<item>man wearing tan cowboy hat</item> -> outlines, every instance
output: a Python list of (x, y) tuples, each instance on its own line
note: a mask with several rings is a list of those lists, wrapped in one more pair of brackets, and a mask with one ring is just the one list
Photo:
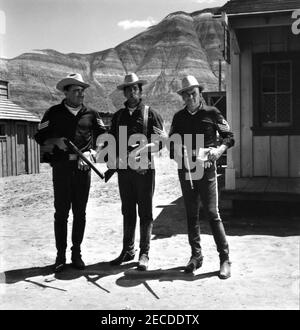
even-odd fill
[(54, 272), (59, 272), (63, 270), (66, 262), (67, 234), (67, 222), (70, 209), (72, 206), (73, 216), (72, 239), (72, 265), (78, 269), (83, 269), (85, 265), (81, 257), (81, 245), (84, 234), (86, 219), (86, 206), (88, 199), (91, 177), (90, 168), (85, 163), (69, 150), (64, 142), (67, 139), (74, 143), (83, 153), (87, 158), (92, 159), (93, 149), (95, 145), (96, 138), (101, 134), (105, 132), (105, 127), (97, 111), (86, 108), (83, 103), (85, 89), (90, 86), (83, 81), (81, 74), (77, 73), (72, 73), (57, 83), (56, 88), (66, 96), (61, 103), (52, 107), (46, 111), (39, 126), (38, 131), (35, 136), (36, 141), (41, 145), (51, 146), (52, 148), (50, 163), (53, 169), (54, 204), (55, 210), (54, 219), (54, 229), (57, 252)]
[[(152, 202), (154, 190), (155, 176), (155, 170), (151, 167), (147, 167), (143, 169), (135, 168), (130, 165), (130, 159), (140, 157), (144, 155), (149, 159), (149, 164), (153, 163), (153, 157), (149, 151), (154, 147), (157, 142), (150, 138), (155, 134), (164, 135), (163, 122), (161, 116), (155, 111), (144, 104), (142, 100), (142, 86), (148, 82), (139, 78), (135, 73), (126, 74), (123, 84), (116, 87), (123, 91), (126, 101), (123, 108), (114, 114), (110, 132), (115, 138), (119, 147), (120, 145), (120, 129), (126, 128), (127, 132), (127, 141), (129, 141), (134, 134), (143, 134), (146, 140), (145, 144), (134, 149), (128, 150), (129, 156), (125, 159), (121, 159), (120, 151), (117, 155), (116, 159), (110, 159), (108, 163), (108, 167), (118, 168), (118, 179), (120, 195), (122, 204), (123, 224), (123, 248), (121, 254), (115, 259), (111, 261), (111, 265), (119, 265), (123, 263), (134, 259), (135, 255), (135, 231), (137, 218), (136, 209), (136, 204), (138, 207), (138, 212), (140, 219), (140, 248), (138, 270), (146, 270), (148, 267), (150, 243), (153, 222), (152, 209)], [(162, 148), (162, 143), (156, 148), (156, 152)]]
[[(218, 190), (216, 168), (216, 161), (224, 152), (228, 148), (234, 145), (233, 133), (231, 132), (227, 122), (217, 108), (206, 105), (201, 93), (203, 88), (194, 76), (188, 75), (182, 79), (182, 88), (177, 91), (184, 101), (185, 107), (174, 115), (169, 135), (178, 134), (182, 137), (183, 144), (178, 144), (170, 147), (170, 157), (176, 159), (181, 159), (181, 164), (188, 164), (182, 161), (183, 154), (187, 156), (190, 160), (195, 162), (200, 162), (205, 169), (201, 178), (189, 181), (187, 174), (187, 166), (183, 165), (178, 171), (187, 217), (189, 243), (191, 247), (191, 257), (185, 269), (186, 272), (192, 272), (201, 267), (203, 259), (200, 242), (200, 226), (199, 221), (200, 199), (209, 222), (219, 254), (220, 262), (220, 270), (219, 277), (223, 279), (230, 277), (229, 249), (223, 224), (219, 214), (218, 203)], [(198, 134), (204, 136), (204, 148), (197, 147), (196, 137)], [(190, 145), (184, 142), (184, 134), (189, 134), (192, 142)], [(222, 139), (221, 145), (217, 146), (217, 131)]]

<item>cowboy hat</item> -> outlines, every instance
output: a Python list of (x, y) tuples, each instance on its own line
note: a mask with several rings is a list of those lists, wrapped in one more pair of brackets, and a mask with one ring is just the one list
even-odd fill
[(187, 75), (189, 76), (185, 76), (182, 80), (182, 88), (176, 92), (180, 95), (185, 91), (194, 87), (199, 87), (200, 92), (202, 92), (204, 88), (202, 85), (200, 85), (195, 77), (191, 75)]
[(84, 82), (81, 74), (77, 73), (71, 73), (73, 74), (69, 74), (66, 78), (64, 78), (57, 83), (56, 87), (58, 90), (63, 92), (65, 87), (69, 85), (76, 85), (81, 86), (85, 88), (89, 87), (90, 85)]
[(148, 83), (147, 82), (146, 80), (142, 80), (138, 78), (138, 77), (135, 73), (132, 73), (125, 75), (124, 82), (123, 84), (117, 86), (117, 87), (119, 90), (123, 90), (125, 87), (130, 86), (135, 84), (139, 84), (143, 85)]

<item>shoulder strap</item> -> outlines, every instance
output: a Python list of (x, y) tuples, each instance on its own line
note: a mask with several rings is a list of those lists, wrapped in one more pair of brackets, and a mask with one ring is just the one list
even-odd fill
[(145, 105), (143, 112), (143, 132), (144, 136), (146, 136), (147, 138), (148, 126), (149, 110), (149, 106), (147, 105)]
[(117, 136), (119, 136), (119, 126), (120, 122), (123, 112), (123, 110), (121, 110), (117, 116), (116, 121), (116, 126)]

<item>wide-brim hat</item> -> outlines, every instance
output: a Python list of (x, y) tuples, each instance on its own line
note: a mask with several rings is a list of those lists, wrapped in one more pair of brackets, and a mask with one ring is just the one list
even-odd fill
[(57, 83), (56, 87), (58, 90), (63, 92), (65, 87), (69, 85), (77, 85), (86, 88), (90, 86), (90, 85), (84, 82), (81, 74), (77, 73), (71, 73), (65, 78), (64, 78)]
[(202, 85), (200, 85), (195, 77), (191, 75), (188, 75), (182, 79), (182, 88), (176, 92), (180, 95), (185, 91), (194, 87), (199, 87), (200, 92), (202, 92), (204, 88)]
[(137, 75), (135, 73), (131, 73), (126, 75), (125, 74), (124, 83), (122, 84), (117, 86), (117, 87), (119, 90), (123, 90), (125, 87), (130, 86), (135, 84), (139, 84), (143, 85), (147, 84), (147, 81), (145, 80), (139, 79)]

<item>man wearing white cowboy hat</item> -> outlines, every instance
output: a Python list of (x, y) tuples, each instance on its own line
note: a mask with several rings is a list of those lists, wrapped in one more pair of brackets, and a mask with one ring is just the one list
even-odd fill
[(49, 161), (53, 169), (54, 204), (55, 210), (54, 219), (54, 229), (57, 252), (54, 272), (59, 272), (63, 270), (66, 262), (67, 234), (67, 222), (70, 209), (72, 206), (73, 216), (72, 239), (72, 265), (78, 269), (83, 269), (85, 266), (81, 256), (81, 245), (84, 234), (86, 219), (86, 207), (89, 193), (91, 176), (90, 169), (85, 163), (69, 150), (64, 142), (67, 139), (74, 143), (83, 153), (87, 158), (92, 159), (93, 150), (97, 137), (106, 131), (103, 123), (97, 111), (86, 108), (83, 103), (85, 89), (90, 86), (83, 81), (81, 74), (77, 73), (72, 73), (57, 83), (56, 88), (60, 91), (64, 93), (65, 97), (61, 103), (52, 107), (47, 110), (42, 119), (35, 137), (36, 141), (41, 145), (51, 146), (52, 150)]
[[(120, 154), (117, 154), (117, 158), (109, 160), (108, 165), (115, 168), (121, 167), (121, 161), (126, 164), (126, 169), (118, 169), (118, 179), (120, 195), (122, 204), (123, 224), (123, 248), (121, 254), (115, 259), (111, 261), (111, 265), (119, 265), (127, 261), (134, 260), (135, 252), (134, 246), (135, 242), (136, 214), (136, 204), (138, 207), (138, 212), (140, 219), (140, 248), (138, 270), (146, 270), (148, 267), (150, 243), (153, 223), (152, 208), (152, 202), (154, 190), (155, 174), (153, 167), (144, 169), (134, 168), (130, 167), (130, 157), (135, 158), (140, 157), (144, 154), (149, 161), (149, 164), (153, 163), (153, 158), (149, 151), (158, 142), (151, 139), (155, 134), (164, 135), (163, 122), (161, 116), (155, 111), (144, 104), (142, 100), (142, 86), (148, 82), (139, 78), (134, 72), (126, 75), (122, 84), (116, 87), (123, 92), (126, 99), (125, 106), (113, 115), (110, 133), (115, 137), (119, 146), (120, 140), (119, 135), (120, 131), (120, 127), (127, 128), (127, 142), (135, 134), (143, 134), (146, 138), (145, 144), (131, 151), (127, 159), (121, 159)], [(162, 148), (162, 144), (158, 144), (155, 152)]]
[[(186, 210), (188, 229), (188, 237), (191, 248), (191, 257), (185, 269), (186, 272), (192, 272), (201, 267), (203, 259), (200, 242), (200, 226), (199, 221), (200, 199), (201, 199), (205, 213), (209, 221), (210, 225), (219, 254), (220, 262), (220, 270), (219, 277), (223, 279), (230, 277), (229, 249), (223, 224), (219, 214), (218, 203), (218, 192), (216, 168), (216, 161), (224, 152), (228, 148), (234, 145), (234, 138), (227, 122), (217, 108), (206, 105), (201, 93), (203, 88), (194, 76), (188, 75), (182, 79), (182, 88), (176, 92), (182, 97), (185, 107), (174, 115), (169, 135), (170, 137), (174, 134), (178, 134), (182, 137), (183, 144), (178, 144), (170, 147), (170, 157), (176, 159), (181, 159), (181, 164), (185, 164), (182, 158), (185, 152), (191, 161), (200, 162), (204, 168), (204, 173), (202, 178), (189, 181), (187, 175), (187, 169), (184, 165), (178, 172)], [(201, 134), (204, 138), (204, 148), (197, 147), (196, 137)], [(184, 134), (189, 134), (192, 140), (191, 146), (185, 143)], [(217, 146), (217, 131), (222, 139), (221, 145)]]

